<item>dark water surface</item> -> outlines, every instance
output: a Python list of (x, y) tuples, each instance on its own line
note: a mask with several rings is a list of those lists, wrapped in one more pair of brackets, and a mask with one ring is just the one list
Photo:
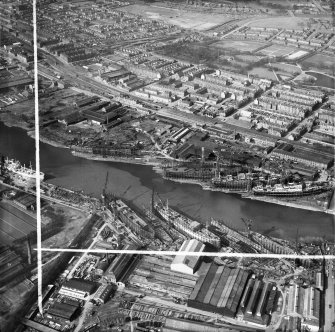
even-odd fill
[[(69, 188), (79, 189), (99, 197), (104, 185), (107, 171), (109, 172), (108, 190), (133, 201), (141, 207), (149, 207), (153, 186), (163, 200), (168, 199), (170, 205), (182, 211), (203, 222), (211, 218), (222, 219), (239, 228), (244, 230), (244, 225), (240, 218), (251, 218), (254, 222), (253, 229), (260, 232), (289, 239), (295, 239), (297, 228), (299, 236), (324, 237), (334, 241), (334, 221), (333, 216), (321, 213), (292, 208), (253, 200), (243, 199), (240, 196), (202, 190), (200, 186), (187, 184), (181, 184), (163, 179), (148, 166), (137, 165), (99, 161), (93, 161), (73, 156), (69, 150), (55, 147), (41, 143), (40, 148), (41, 169), (51, 178), (47, 181)], [(9, 128), (0, 123), (0, 153), (27, 163), (35, 158), (34, 141), (22, 130), (18, 128)]]

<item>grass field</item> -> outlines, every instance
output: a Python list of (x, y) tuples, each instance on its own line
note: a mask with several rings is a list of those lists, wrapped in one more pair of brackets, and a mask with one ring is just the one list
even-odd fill
[(266, 45), (266, 43), (259, 42), (253, 41), (227, 40), (223, 40), (211, 45), (213, 46), (222, 49), (233, 49), (237, 51), (244, 52), (248, 52), (246, 51), (252, 52), (262, 46)]
[(185, 10), (181, 10), (174, 8), (168, 8), (157, 3), (154, 5), (137, 4), (123, 7), (118, 10), (130, 13), (143, 16), (147, 18), (157, 20), (161, 20), (167, 23), (176, 25), (182, 28), (200, 30), (198, 31), (206, 30), (215, 26), (226, 22), (232, 19), (231, 17), (224, 15), (212, 14), (197, 12), (190, 12)]
[(295, 51), (297, 49), (294, 47), (292, 47), (280, 45), (272, 45), (258, 52), (267, 56), (285, 56)]
[(277, 70), (281, 71), (287, 74), (290, 74), (301, 73), (301, 68), (297, 67), (299, 66), (283, 63), (273, 63), (271, 66)]
[(276, 81), (276, 77), (271, 69), (262, 67), (257, 67), (252, 69), (247, 73), (254, 75), (261, 78), (269, 79), (275, 81)]
[(310, 65), (317, 66), (322, 63), (324, 65), (328, 67), (335, 67), (335, 58), (334, 58), (330, 56), (319, 54), (315, 54), (315, 55), (303, 61), (304, 64), (308, 64)]
[[(253, 27), (269, 27), (273, 28), (294, 29), (300, 29), (304, 28), (307, 24), (309, 18), (297, 17), (281, 16), (277, 16), (279, 17), (263, 18), (258, 18), (249, 23), (248, 26)], [(245, 20), (247, 21), (241, 21), (239, 24), (241, 25), (249, 20)]]
[(314, 70), (323, 72), (330, 75), (334, 75), (335, 69), (335, 58), (334, 58), (330, 56), (319, 54), (317, 54), (301, 62), (302, 65), (305, 70)]

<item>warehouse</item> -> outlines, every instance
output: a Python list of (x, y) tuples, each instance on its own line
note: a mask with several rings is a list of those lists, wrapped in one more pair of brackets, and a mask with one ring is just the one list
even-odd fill
[(78, 306), (74, 306), (69, 304), (56, 302), (49, 310), (48, 313), (49, 315), (54, 316), (61, 318), (62, 318), (68, 321), (72, 321), (75, 317), (78, 312), (79, 308), (79, 304)]
[[(106, 277), (111, 279), (115, 279), (116, 282), (121, 282), (125, 281), (131, 272), (133, 267), (136, 265), (137, 261), (137, 255), (127, 254), (120, 254), (114, 260), (105, 274)], [(138, 246), (134, 244), (128, 244), (122, 249), (125, 250), (137, 250)]]
[(334, 160), (333, 156), (324, 154), (320, 151), (315, 149), (311, 150), (296, 148), (292, 151), (288, 151), (283, 147), (279, 146), (271, 152), (271, 157), (274, 157), (285, 160), (289, 160), (301, 163), (317, 169), (327, 169), (333, 164)]
[[(176, 255), (171, 265), (171, 270), (177, 272), (188, 274), (194, 274), (199, 266), (200, 260), (200, 256), (190, 256), (186, 254), (184, 255)], [(201, 242), (195, 239), (194, 239), (184, 241), (184, 242), (178, 252), (203, 252), (205, 245)]]
[(95, 282), (88, 281), (83, 279), (70, 279), (70, 280), (64, 283), (61, 288), (59, 292), (59, 294), (63, 295), (80, 299), (85, 299), (87, 295), (88, 295), (92, 294), (95, 290), (97, 285)]
[(104, 284), (106, 285), (101, 285), (98, 289), (95, 295), (94, 299), (97, 303), (102, 304), (106, 303), (109, 299), (112, 293), (115, 289), (112, 284)]
[(208, 323), (192, 321), (188, 320), (184, 320), (176, 318), (167, 318), (163, 328), (162, 331), (165, 332), (190, 332), (188, 331), (197, 332), (237, 332), (242, 331), (238, 328), (234, 329), (231, 325), (228, 327), (218, 326)]
[(26, 210), (31, 209), (31, 210), (35, 210), (36, 206), (36, 197), (32, 195), (28, 194), (24, 194), (16, 197), (13, 201), (15, 204), (22, 208)]
[(235, 317), (238, 309), (241, 298), (249, 276), (249, 272), (242, 269), (231, 269), (225, 266), (217, 266), (216, 264), (212, 263), (205, 272), (199, 279), (190, 296), (188, 302), (188, 306), (212, 312), (215, 312), (228, 317)]
[(257, 279), (250, 279), (242, 298), (241, 305), (241, 309), (244, 314), (243, 320), (262, 326), (267, 326), (269, 323), (271, 318), (271, 314), (276, 303), (275, 304), (276, 295), (278, 291), (274, 283), (270, 283)]
[(62, 115), (59, 119), (58, 117), (58, 122), (65, 124), (66, 126), (76, 124), (82, 122), (86, 120), (86, 117), (82, 115), (79, 111), (77, 111), (70, 114), (63, 116)]
[(74, 104), (78, 107), (82, 107), (85, 106), (90, 105), (97, 102), (98, 100), (99, 102), (99, 97), (97, 96), (88, 96), (90, 97), (85, 97), (76, 101)]

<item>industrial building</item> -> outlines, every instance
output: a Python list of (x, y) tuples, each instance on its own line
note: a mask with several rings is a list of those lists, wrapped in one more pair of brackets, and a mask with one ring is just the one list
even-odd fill
[[(111, 281), (118, 282), (124, 282), (128, 277), (137, 262), (137, 255), (127, 254), (119, 254), (114, 260), (107, 271), (106, 271), (105, 275), (107, 278), (114, 279)], [(128, 244), (122, 249), (125, 250), (137, 250), (138, 246), (134, 244)]]
[(252, 277), (248, 282), (243, 294), (240, 305), (241, 311), (243, 314), (243, 320), (260, 326), (267, 326), (270, 322), (271, 318), (271, 314), (276, 305), (278, 298), (278, 292), (277, 288), (274, 283), (268, 282), (264, 282), (263, 280)]
[[(195, 273), (194, 275), (171, 271), (171, 265), (174, 257), (169, 256), (151, 256), (145, 255), (139, 263), (128, 280), (130, 285), (143, 289), (145, 292), (160, 296), (187, 300), (192, 292), (199, 277)], [(199, 268), (202, 269), (202, 264)]]
[(99, 101), (100, 98), (97, 96), (92, 96), (86, 97), (85, 95), (85, 97), (78, 100), (73, 104), (78, 107), (82, 107), (90, 105)]
[(328, 169), (332, 165), (334, 161), (334, 157), (330, 154), (314, 149), (312, 150), (304, 148), (297, 147), (293, 147), (289, 144), (282, 143), (272, 151), (271, 156), (274, 157), (285, 160), (289, 160), (301, 163), (317, 169)]
[(18, 195), (13, 201), (15, 204), (22, 208), (26, 210), (31, 209), (31, 210), (35, 210), (36, 206), (36, 197), (32, 195), (28, 194), (21, 194), (23, 195)]
[(89, 281), (82, 279), (70, 279), (70, 280), (64, 283), (61, 288), (59, 292), (59, 294), (79, 299), (84, 299), (95, 291), (97, 284), (94, 282)]
[(104, 284), (100, 286), (96, 292), (94, 299), (97, 303), (102, 304), (106, 303), (109, 299), (112, 293), (115, 289), (116, 288), (111, 285), (113, 284)]
[(191, 332), (189, 331), (196, 332), (237, 332), (242, 331), (238, 328), (235, 328), (231, 326), (227, 327), (220, 326), (216, 326), (208, 323), (198, 322), (188, 320), (184, 320), (175, 318), (167, 318), (165, 323), (162, 329), (163, 332)]
[(171, 270), (177, 272), (188, 274), (194, 274), (198, 268), (200, 263), (200, 256), (191, 256), (187, 255), (187, 252), (198, 252), (200, 253), (204, 251), (205, 245), (201, 242), (195, 239), (194, 239), (184, 241), (184, 242), (178, 252), (185, 252), (185, 255), (176, 255), (171, 265)]
[(72, 321), (75, 317), (78, 312), (79, 308), (79, 302), (77, 306), (75, 306), (65, 303), (61, 303), (57, 302), (52, 305), (48, 311), (48, 315), (49, 315), (64, 319), (68, 321)]
[(304, 318), (303, 323), (309, 330), (314, 331), (318, 331), (320, 324), (320, 318), (321, 296), (321, 291), (314, 287), (303, 287), (297, 284), (289, 286), (288, 295), (288, 301), (287, 314), (291, 316), (299, 315)]
[(219, 266), (213, 263), (207, 267), (206, 271), (198, 280), (188, 300), (188, 306), (199, 309), (217, 313), (225, 316), (232, 317), (236, 316), (243, 292), (249, 276), (249, 271), (238, 268), (234, 269), (224, 266)]

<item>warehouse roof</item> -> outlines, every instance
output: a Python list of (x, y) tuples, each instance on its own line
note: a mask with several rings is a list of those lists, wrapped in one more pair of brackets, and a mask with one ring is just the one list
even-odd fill
[(211, 307), (214, 312), (216, 308), (225, 308), (231, 312), (236, 313), (240, 299), (241, 299), (243, 290), (249, 275), (248, 271), (241, 269), (231, 269), (228, 267), (217, 266), (216, 264), (212, 263), (206, 273), (200, 277), (190, 296), (190, 301), (200, 303)]
[(183, 264), (191, 268), (193, 270), (198, 262), (199, 258), (198, 256), (191, 256), (187, 255), (187, 252), (201, 252), (204, 250), (205, 246), (203, 243), (195, 239), (190, 239), (192, 240), (188, 240), (184, 241), (184, 242), (179, 250), (179, 252), (185, 252), (185, 255), (179, 255), (175, 256), (175, 257), (171, 265), (171, 266), (179, 264)]
[(71, 289), (75, 289), (79, 291), (88, 292), (86, 293), (91, 293), (96, 286), (96, 283), (94, 282), (82, 279), (77, 279), (73, 278), (75, 279), (70, 279), (70, 280), (64, 283), (62, 287), (70, 288)]
[(60, 303), (56, 302), (49, 310), (48, 313), (51, 315), (63, 318), (67, 320), (71, 320), (73, 316), (78, 308), (69, 304), (64, 303)]

